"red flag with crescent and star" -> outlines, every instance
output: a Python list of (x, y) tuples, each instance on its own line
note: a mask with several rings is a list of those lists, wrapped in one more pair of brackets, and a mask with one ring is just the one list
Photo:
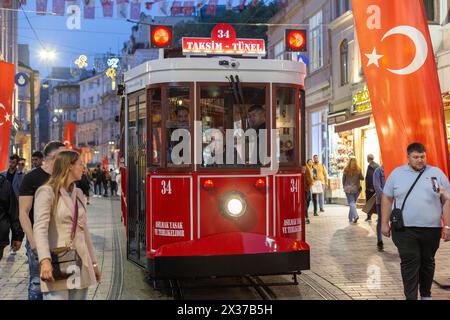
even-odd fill
[(12, 117), (12, 102), (14, 87), (14, 65), (1, 61), (0, 62), (0, 73), (1, 77), (0, 86), (0, 173), (6, 170), (8, 163), (8, 157), (10, 140), (11, 136), (10, 132)]
[(64, 142), (63, 142), (66, 146), (66, 148), (70, 149), (74, 149), (76, 132), (76, 127), (77, 123), (73, 122), (66, 122), (65, 126), (64, 135)]
[(368, 87), (385, 169), (387, 176), (396, 167), (406, 163), (406, 147), (413, 142), (419, 142), (426, 145), (428, 164), (439, 167), (448, 175), (448, 154), (444, 115), (438, 75), (426, 16), (422, 0), (353, 0), (353, 11), (361, 55), (361, 59)]

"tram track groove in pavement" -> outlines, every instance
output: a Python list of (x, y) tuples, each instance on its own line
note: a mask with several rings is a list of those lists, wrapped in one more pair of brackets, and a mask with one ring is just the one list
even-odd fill
[(122, 247), (120, 243), (119, 232), (119, 227), (123, 227), (120, 224), (120, 226), (116, 223), (114, 223), (116, 218), (122, 215), (116, 215), (115, 208), (113, 201), (117, 201), (112, 198), (110, 199), (111, 205), (111, 218), (112, 222), (113, 243), (112, 248), (114, 253), (113, 256), (113, 278), (111, 284), (110, 289), (108, 293), (107, 300), (120, 300), (122, 294), (123, 286), (123, 281), (124, 277), (123, 272), (123, 256)]

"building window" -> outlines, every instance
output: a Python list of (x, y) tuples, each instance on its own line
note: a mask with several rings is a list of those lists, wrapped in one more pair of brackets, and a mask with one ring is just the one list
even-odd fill
[(336, 0), (334, 1), (335, 7), (335, 19), (339, 17), (349, 10), (351, 10), (351, 1), (349, 0)]
[(309, 19), (310, 30), (309, 31), (309, 37), (310, 59), (310, 71), (313, 72), (319, 69), (323, 66), (323, 36), (322, 15), (322, 11), (319, 11), (318, 13)]
[(93, 84), (91, 81), (89, 84), (89, 90), (93, 89)]
[(91, 104), (91, 106), (94, 102), (94, 101), (93, 97), (89, 97), (89, 104)]
[(435, 0), (423, 0), (425, 9), (426, 16), (428, 21), (430, 22), (434, 22), (436, 21), (435, 16)]
[(323, 109), (310, 114), (311, 116), (310, 120), (311, 126), (311, 141), (310, 139), (311, 146), (310, 153), (311, 151), (310, 157), (311, 159), (314, 155), (318, 155), (320, 160), (323, 164), (327, 166), (328, 161), (327, 156), (328, 151), (327, 138), (327, 109)]
[(96, 118), (96, 112), (97, 111), (93, 110), (93, 120), (97, 119)]
[(284, 41), (282, 40), (275, 44), (274, 49), (274, 59), (277, 60), (283, 60), (284, 58)]
[(341, 43), (340, 48), (340, 66), (341, 82), (341, 86), (347, 85), (349, 81), (348, 54), (348, 42), (346, 39)]

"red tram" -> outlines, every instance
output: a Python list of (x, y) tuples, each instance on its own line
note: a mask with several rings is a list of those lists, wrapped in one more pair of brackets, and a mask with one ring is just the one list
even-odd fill
[[(181, 58), (165, 58), (149, 61), (125, 73), (125, 88), (121, 120), (123, 141), (121, 149), (123, 160), (122, 169), (123, 194), (122, 205), (127, 231), (127, 254), (129, 259), (139, 265), (147, 268), (152, 279), (169, 279), (220, 276), (294, 274), (310, 268), (309, 247), (305, 240), (305, 220), (304, 177), (301, 165), (305, 163), (305, 105), (304, 82), (306, 67), (301, 62), (230, 56), (188, 57)], [(256, 149), (245, 148), (247, 131), (258, 127)], [(259, 146), (265, 147), (270, 161), (252, 160)], [(244, 135), (244, 148), (229, 148), (239, 134)], [(181, 128), (181, 134), (173, 134)]]

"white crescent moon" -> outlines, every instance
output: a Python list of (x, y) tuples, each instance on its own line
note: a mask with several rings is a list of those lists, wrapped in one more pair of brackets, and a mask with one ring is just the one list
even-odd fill
[(413, 27), (409, 26), (398, 26), (390, 30), (383, 36), (382, 41), (388, 37), (392, 35), (401, 34), (406, 36), (410, 38), (414, 42), (416, 49), (416, 54), (411, 64), (406, 67), (402, 69), (386, 69), (395, 74), (402, 75), (406, 75), (414, 73), (422, 67), (426, 60), (428, 55), (428, 47), (426, 39), (421, 31)]

